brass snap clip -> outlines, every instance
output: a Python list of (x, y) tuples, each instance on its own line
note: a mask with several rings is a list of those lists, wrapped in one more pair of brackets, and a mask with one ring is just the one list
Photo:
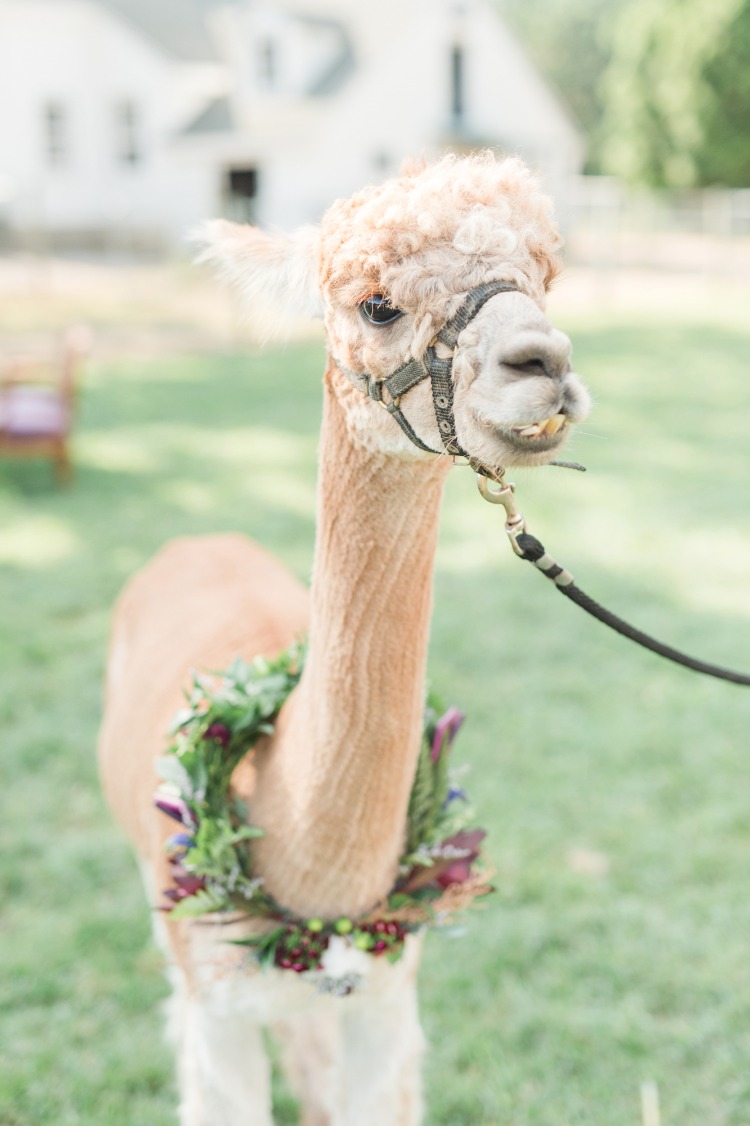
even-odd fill
[(479, 491), (483, 498), (490, 503), (502, 505), (505, 510), (506, 519), (505, 526), (513, 551), (520, 556), (524, 554), (517, 542), (517, 537), (526, 531), (526, 522), (524, 517), (517, 506), (514, 495), (515, 484), (504, 481), (504, 473), (500, 472), (499, 476), (494, 481), (481, 474), (477, 474), (477, 482)]
[(386, 380), (383, 380), (380, 385), (381, 393), (379, 401), (384, 408), (391, 414), (398, 410), (400, 406), (400, 396), (394, 397)]

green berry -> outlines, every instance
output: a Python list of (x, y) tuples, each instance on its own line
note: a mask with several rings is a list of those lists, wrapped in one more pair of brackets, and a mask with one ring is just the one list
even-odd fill
[(354, 946), (358, 949), (366, 951), (369, 950), (373, 942), (372, 938), (367, 932), (359, 931), (354, 937)]
[(323, 930), (324, 926), (324, 921), (319, 918), (313, 918), (307, 921), (307, 928), (310, 932), (317, 933)]
[(335, 924), (335, 930), (340, 935), (345, 935), (350, 933), (353, 929), (353, 924), (349, 918), (339, 918)]

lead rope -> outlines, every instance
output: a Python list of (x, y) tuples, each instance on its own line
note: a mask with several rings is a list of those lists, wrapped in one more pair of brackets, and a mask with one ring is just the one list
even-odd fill
[(626, 622), (599, 604), (576, 585), (573, 575), (562, 567), (549, 555), (541, 542), (526, 531), (526, 521), (515, 503), (514, 484), (505, 482), (502, 473), (492, 482), (486, 476), (478, 475), (478, 487), (483, 498), (491, 503), (503, 505), (506, 515), (505, 528), (514, 552), (518, 557), (531, 563), (567, 597), (588, 613), (623, 636), (669, 660), (697, 672), (739, 685), (750, 686), (750, 677), (694, 658), (661, 642)]

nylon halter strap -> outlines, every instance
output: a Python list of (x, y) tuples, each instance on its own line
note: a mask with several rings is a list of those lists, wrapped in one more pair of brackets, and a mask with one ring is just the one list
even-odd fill
[[(425, 452), (465, 457), (472, 468), (486, 476), (495, 474), (461, 447), (457, 439), (453, 403), (453, 386), (452, 373), (453, 357), (460, 334), (489, 299), (502, 292), (518, 291), (518, 286), (509, 282), (496, 281), (483, 284), (471, 290), (454, 316), (442, 327), (422, 359), (410, 359), (383, 380), (365, 373), (353, 372), (334, 360), (340, 371), (361, 391), (384, 406), (413, 444)], [(431, 381), (433, 404), (443, 449), (438, 451), (424, 443), (415, 432), (401, 410), (400, 401), (403, 395), (428, 377)], [(451, 349), (451, 355), (446, 358), (438, 357), (435, 347), (438, 341)]]

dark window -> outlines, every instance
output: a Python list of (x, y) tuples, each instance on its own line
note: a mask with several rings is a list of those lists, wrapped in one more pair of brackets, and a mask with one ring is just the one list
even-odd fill
[(390, 155), (384, 151), (379, 151), (373, 157), (372, 162), (374, 169), (380, 174), (386, 175), (391, 169), (393, 165), (393, 161)]
[(450, 72), (451, 84), (451, 113), (455, 122), (461, 122), (465, 114), (465, 56), (463, 47), (455, 44), (451, 51), (451, 68)]
[(67, 113), (65, 108), (60, 102), (49, 102), (44, 108), (45, 145), (48, 163), (53, 166), (60, 166), (66, 164), (69, 158), (69, 125)]
[(258, 191), (258, 173), (256, 167), (242, 167), (228, 169), (225, 174), (224, 188), (227, 216), (238, 221), (255, 222), (255, 208)]
[(257, 194), (257, 171), (254, 167), (244, 169), (230, 169), (228, 175), (228, 185), (230, 194), (236, 196), (240, 196), (247, 199), (253, 199)]
[(140, 163), (143, 155), (140, 143), (140, 118), (138, 107), (131, 101), (125, 101), (118, 104), (115, 108), (115, 124), (116, 156), (119, 163), (133, 165)]
[(276, 86), (278, 74), (278, 61), (277, 44), (275, 40), (267, 38), (261, 40), (258, 45), (257, 63), (259, 83), (264, 89), (271, 90)]

